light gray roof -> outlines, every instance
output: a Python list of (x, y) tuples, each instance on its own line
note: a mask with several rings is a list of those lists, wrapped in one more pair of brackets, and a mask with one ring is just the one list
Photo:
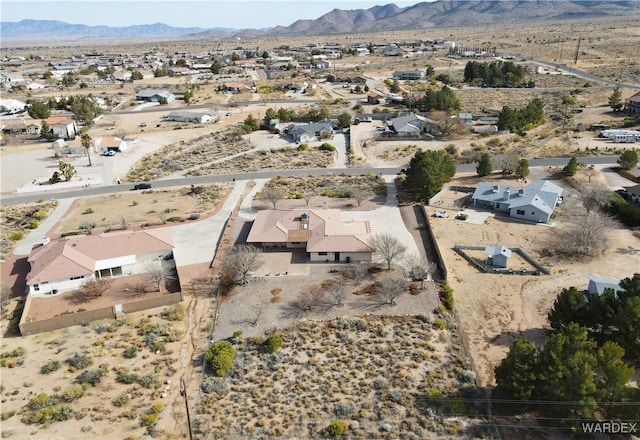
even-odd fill
[(145, 89), (143, 90), (142, 90), (135, 95), (138, 97), (152, 97), (156, 95), (167, 97), (173, 95), (172, 93), (166, 90), (162, 89)]
[[(493, 203), (503, 203), (508, 205), (508, 209), (518, 208), (528, 206), (533, 206), (545, 213), (551, 214), (555, 208), (559, 194), (554, 191), (559, 190), (562, 194), (562, 188), (550, 182), (544, 181), (547, 185), (542, 185), (538, 182), (529, 185), (523, 189), (522, 188), (499, 185), (488, 182), (480, 182), (473, 194), (472, 199)], [(547, 188), (552, 191), (543, 191), (535, 188)], [(508, 197), (505, 196), (508, 190)]]
[(493, 257), (500, 254), (505, 256), (506, 258), (510, 258), (512, 254), (511, 250), (505, 246), (497, 246), (493, 247), (489, 247), (485, 248), (485, 252), (487, 256), (492, 257)]
[(327, 130), (333, 130), (333, 122), (326, 120), (312, 123), (305, 125), (296, 125), (290, 128), (288, 132), (292, 135), (300, 135), (306, 133), (312, 134), (314, 135), (319, 132)]
[(394, 118), (390, 121), (394, 129), (398, 132), (415, 132), (419, 133), (422, 129), (427, 118), (411, 113), (410, 113), (405, 115)]
[(587, 289), (589, 293), (601, 295), (604, 293), (605, 289), (612, 289), (616, 292), (624, 290), (620, 286), (620, 280), (616, 279), (609, 279), (592, 276), (589, 278), (588, 289)]
[(534, 207), (547, 214), (551, 214), (555, 208), (556, 198), (555, 194), (542, 192), (525, 191), (525, 194), (511, 201), (509, 205), (509, 209), (514, 209), (529, 206)]
[(547, 180), (541, 180), (530, 184), (525, 188), (537, 191), (549, 192), (557, 194), (559, 197), (563, 192), (563, 188)]

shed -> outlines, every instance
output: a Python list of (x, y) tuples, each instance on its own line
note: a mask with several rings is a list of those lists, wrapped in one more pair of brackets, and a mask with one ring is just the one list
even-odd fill
[(506, 268), (508, 264), (508, 260), (512, 254), (511, 250), (505, 246), (496, 246), (494, 247), (489, 247), (485, 248), (485, 252), (487, 256), (486, 264), (493, 266)]

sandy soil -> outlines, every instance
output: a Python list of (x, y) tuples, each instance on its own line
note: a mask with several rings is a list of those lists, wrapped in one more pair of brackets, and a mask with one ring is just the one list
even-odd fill
[[(593, 275), (609, 278), (622, 278), (630, 276), (640, 267), (640, 241), (627, 229), (616, 229), (611, 231), (608, 247), (603, 254), (586, 260), (573, 260), (547, 256), (545, 249), (553, 248), (553, 235), (556, 228), (514, 222), (504, 217), (489, 217), (485, 223), (479, 225), (452, 220), (453, 215), (448, 219), (435, 219), (431, 222), (435, 236), (449, 271), (449, 281), (454, 290), (457, 311), (466, 343), (470, 351), (481, 385), (490, 385), (494, 383), (493, 369), (505, 355), (514, 339), (521, 336), (540, 342), (548, 325), (546, 315), (561, 289), (571, 287), (586, 288), (588, 276)], [(480, 273), (452, 249), (455, 244), (490, 246), (500, 245), (519, 246), (552, 271), (550, 276), (497, 275)], [(568, 203), (560, 207), (554, 221), (559, 228), (565, 223), (579, 202), (577, 193), (572, 188), (566, 188), (565, 199)], [(450, 202), (461, 196), (451, 194), (443, 199), (443, 204), (428, 208), (430, 212), (447, 207), (453, 210), (459, 209)], [(586, 184), (587, 176), (580, 174), (577, 178)], [(470, 183), (469, 178), (459, 181), (463, 186)], [(600, 181), (601, 176), (595, 176), (592, 181)]]

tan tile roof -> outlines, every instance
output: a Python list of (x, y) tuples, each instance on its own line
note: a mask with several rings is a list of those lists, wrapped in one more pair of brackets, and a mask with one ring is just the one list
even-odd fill
[[(307, 242), (307, 252), (371, 252), (372, 248), (368, 244), (371, 238), (371, 231), (367, 222), (357, 221), (345, 222), (341, 220), (341, 211), (336, 209), (296, 209), (292, 210), (266, 210), (258, 212), (247, 239), (247, 243), (270, 243)], [(308, 214), (308, 222), (306, 227), (300, 216), (304, 213)]]
[(53, 241), (46, 245), (39, 245), (33, 249), (28, 259), (32, 266), (27, 278), (27, 284), (33, 284), (40, 283), (44, 281), (54, 281), (71, 277), (90, 274), (94, 272), (97, 261), (131, 255), (139, 255), (172, 249), (173, 245), (170, 230), (166, 228), (141, 231), (123, 231), (91, 235), (73, 236)]

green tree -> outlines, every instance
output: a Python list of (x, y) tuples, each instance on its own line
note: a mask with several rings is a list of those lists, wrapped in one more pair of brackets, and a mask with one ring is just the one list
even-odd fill
[(283, 343), (282, 339), (279, 335), (274, 333), (267, 338), (263, 343), (263, 347), (266, 353), (273, 353), (281, 348)]
[(564, 404), (550, 404), (549, 409), (558, 416), (568, 418), (575, 416), (586, 418), (592, 418), (594, 410), (597, 406), (598, 391), (595, 380), (596, 359), (594, 355), (595, 343), (588, 338), (586, 329), (572, 322), (565, 328), (547, 337), (539, 354), (539, 377), (537, 391), (538, 396), (552, 402), (576, 402), (575, 406)]
[(634, 149), (624, 150), (617, 162), (623, 170), (628, 170), (632, 169), (636, 167), (638, 163), (638, 152)]
[(263, 119), (263, 124), (262, 124), (264, 129), (269, 129), (270, 127), (270, 121), (274, 119), (278, 119), (278, 113), (272, 108), (268, 108), (265, 113), (265, 115)]
[(523, 158), (519, 160), (515, 170), (516, 175), (521, 178), (526, 178), (530, 173), (528, 160), (524, 158)]
[(599, 400), (611, 403), (619, 401), (627, 394), (628, 390), (627, 384), (635, 369), (629, 365), (623, 360), (625, 353), (624, 349), (614, 342), (607, 341), (598, 349), (597, 356), (597, 382), (600, 395)]
[(405, 182), (405, 187), (414, 192), (422, 200), (427, 201), (442, 189), (443, 185), (451, 179), (455, 174), (456, 170), (453, 158), (444, 151), (441, 150), (437, 151), (420, 151), (416, 152), (410, 163)]
[(575, 175), (577, 171), (579, 164), (577, 159), (575, 155), (570, 158), (570, 159), (566, 166), (564, 167), (563, 171), (565, 175), (570, 177)]
[(62, 85), (66, 87), (70, 87), (74, 85), (77, 81), (77, 78), (73, 72), (68, 72), (63, 75), (63, 76), (61, 80)]
[(76, 120), (82, 122), (89, 123), (104, 111), (101, 108), (96, 102), (91, 95), (86, 96), (75, 96), (71, 105), (71, 110), (74, 115)]
[(176, 59), (175, 66), (180, 67), (184, 67), (188, 64), (187, 63), (186, 59), (182, 58), (181, 58), (177, 60)]
[(625, 350), (626, 356), (630, 359), (640, 359), (640, 296), (635, 296), (627, 299), (624, 307), (621, 308), (617, 317), (618, 333), (616, 339)]
[(481, 154), (478, 165), (477, 164), (476, 171), (479, 177), (483, 177), (491, 174), (492, 170), (491, 158), (490, 154), (485, 152)]
[(553, 330), (559, 330), (566, 327), (572, 322), (579, 323), (584, 323), (585, 313), (585, 294), (574, 287), (563, 289), (554, 302), (553, 306), (548, 314), (548, 319)]
[(222, 65), (219, 61), (215, 60), (213, 60), (210, 67), (211, 73), (215, 74), (219, 74), (220, 71), (222, 67)]
[(249, 114), (245, 119), (243, 122), (243, 126), (250, 128), (250, 132), (258, 130), (260, 127), (259, 121), (251, 114)]
[(232, 367), (235, 356), (235, 350), (232, 344), (227, 341), (221, 341), (212, 344), (205, 353), (205, 358), (212, 368), (215, 375), (219, 377), (225, 376)]
[(71, 179), (77, 172), (73, 166), (69, 163), (63, 162), (64, 161), (59, 161), (58, 167), (60, 174), (64, 177), (66, 181), (70, 181)]
[(47, 104), (37, 100), (29, 101), (30, 107), (29, 105), (28, 112), (29, 116), (35, 119), (45, 119), (49, 118), (50, 114), (50, 110)]
[(521, 338), (513, 342), (507, 355), (495, 369), (495, 376), (498, 389), (507, 396), (519, 400), (530, 400), (534, 395), (537, 383), (536, 358), (536, 348), (531, 342)]
[(47, 140), (52, 140), (57, 138), (57, 136), (53, 135), (52, 130), (48, 123), (47, 124), (46, 120), (42, 120), (41, 127), (41, 137)]
[(402, 89), (399, 84), (398, 80), (393, 80), (389, 88), (391, 93), (399, 93)]
[(352, 121), (352, 118), (350, 114), (346, 112), (342, 112), (338, 117), (337, 120), (341, 128), (347, 128), (351, 125)]
[(92, 166), (90, 150), (92, 145), (92, 139), (88, 133), (84, 133), (81, 137), (81, 144), (85, 149), (87, 155), (88, 161), (88, 166)]
[(135, 70), (131, 72), (131, 79), (132, 81), (137, 80), (142, 80), (143, 78), (143, 74), (139, 71)]
[(623, 107), (622, 94), (622, 93), (619, 87), (616, 87), (608, 99), (608, 104), (614, 112), (618, 112)]

